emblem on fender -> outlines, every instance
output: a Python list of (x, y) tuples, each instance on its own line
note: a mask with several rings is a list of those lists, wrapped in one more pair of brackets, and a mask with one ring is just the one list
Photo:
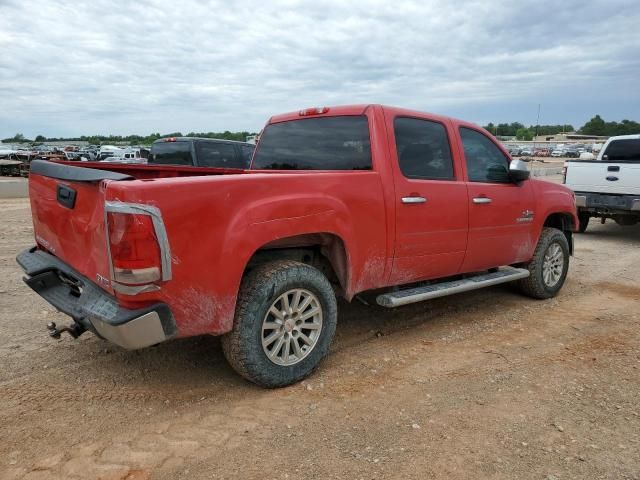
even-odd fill
[(534, 211), (530, 210), (526, 210), (522, 211), (522, 216), (516, 219), (517, 224), (518, 223), (529, 222), (533, 221), (534, 215)]

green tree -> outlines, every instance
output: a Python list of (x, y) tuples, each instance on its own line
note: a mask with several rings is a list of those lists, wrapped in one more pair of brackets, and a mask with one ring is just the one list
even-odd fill
[(529, 141), (533, 139), (534, 133), (531, 129), (532, 128), (527, 128), (521, 127), (523, 128), (518, 128), (516, 131), (516, 137), (518, 140), (522, 140)]
[(596, 115), (592, 118), (580, 129), (580, 133), (590, 135), (596, 135), (600, 136), (607, 135), (607, 126), (604, 120), (598, 115)]

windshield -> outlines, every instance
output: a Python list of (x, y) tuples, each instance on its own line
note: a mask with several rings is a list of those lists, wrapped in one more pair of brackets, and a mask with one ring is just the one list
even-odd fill
[(640, 160), (640, 139), (622, 139), (618, 140), (613, 140), (607, 147), (603, 154), (602, 160), (612, 162), (622, 162), (636, 160)]
[(342, 116), (319, 118), (303, 119), (272, 124), (266, 127), (254, 155), (252, 169), (313, 170), (371, 170), (371, 155), (368, 122), (366, 116)]

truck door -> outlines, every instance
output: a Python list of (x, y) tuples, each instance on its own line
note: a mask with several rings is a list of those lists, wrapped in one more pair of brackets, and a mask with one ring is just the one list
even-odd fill
[(469, 235), (467, 252), (462, 269), (465, 272), (476, 271), (529, 260), (535, 247), (536, 238), (533, 234), (533, 221), (536, 214), (534, 196), (531, 184), (527, 181), (516, 184), (510, 180), (508, 173), (510, 159), (489, 137), (479, 130), (460, 126), (459, 131), (466, 166), (469, 212)]
[(386, 119), (388, 132), (394, 132), (390, 143), (392, 168), (395, 187), (396, 228), (394, 257), (390, 280), (392, 285), (452, 275), (458, 272), (463, 261), (467, 244), (468, 218), (467, 194), (462, 173), (455, 165), (447, 125), (440, 120), (398, 116)]

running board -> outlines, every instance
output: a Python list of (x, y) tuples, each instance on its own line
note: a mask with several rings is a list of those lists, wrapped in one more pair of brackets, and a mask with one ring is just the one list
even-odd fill
[(508, 267), (502, 267), (498, 271), (487, 273), (465, 278), (460, 280), (448, 281), (379, 295), (376, 300), (379, 305), (390, 308), (401, 306), (422, 301), (487, 287), (520, 279), (527, 278), (530, 274), (527, 269)]

